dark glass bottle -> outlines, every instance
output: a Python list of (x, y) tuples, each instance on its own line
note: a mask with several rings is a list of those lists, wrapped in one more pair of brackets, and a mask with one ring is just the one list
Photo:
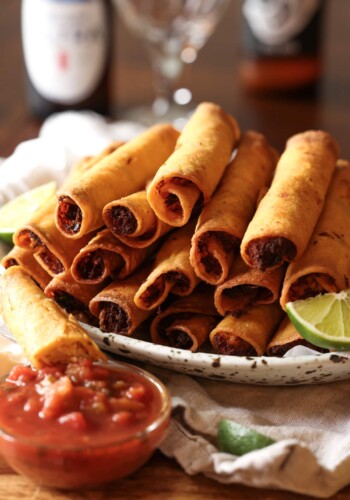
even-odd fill
[(243, 35), (244, 57), (240, 65), (240, 78), (247, 90), (259, 93), (287, 91), (300, 91), (314, 88), (322, 73), (322, 27), (325, 8), (325, 0), (245, 0), (243, 7)]
[(37, 117), (44, 118), (53, 113), (70, 109), (77, 110), (88, 109), (103, 114), (109, 114), (109, 87), (112, 45), (113, 41), (112, 10), (111, 0), (22, 0), (22, 42), (28, 85), (27, 89), (28, 103), (32, 114)]

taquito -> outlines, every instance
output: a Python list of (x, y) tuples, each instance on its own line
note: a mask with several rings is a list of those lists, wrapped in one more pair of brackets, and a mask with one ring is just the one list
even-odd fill
[(143, 190), (107, 204), (103, 211), (103, 218), (106, 225), (118, 239), (127, 245), (137, 248), (144, 248), (150, 245), (172, 229), (172, 226), (165, 223), (158, 218), (149, 204), (145, 190)]
[(189, 296), (176, 298), (170, 306), (158, 313), (152, 321), (150, 329), (152, 341), (157, 344), (166, 345), (195, 352), (208, 339), (209, 334), (220, 319), (214, 306), (213, 291), (212, 287), (203, 287), (199, 285)]
[(71, 268), (71, 272), (74, 279), (81, 283), (97, 284), (102, 282), (109, 277), (122, 279), (131, 274), (154, 250), (154, 246), (144, 248), (133, 248), (126, 245), (114, 236), (108, 228), (97, 233), (79, 252), (74, 259)]
[(226, 280), (231, 265), (238, 250), (247, 227), (255, 212), (259, 194), (264, 187), (270, 185), (273, 173), (278, 157), (277, 151), (270, 147), (266, 139), (263, 135), (253, 131), (249, 131), (242, 135), (237, 154), (226, 169), (218, 187), (207, 205), (201, 211), (191, 245), (190, 259), (197, 275), (203, 280), (216, 286)]
[(91, 235), (86, 235), (77, 240), (71, 241), (66, 238), (56, 227), (54, 221), (54, 213), (56, 204), (56, 200), (53, 198), (45, 205), (36, 210), (26, 224), (22, 226), (14, 233), (13, 240), (15, 245), (25, 249), (32, 249), (35, 258), (39, 263), (47, 272), (52, 277), (63, 273), (70, 268), (74, 258), (81, 248), (85, 246), (91, 238)]
[(151, 271), (144, 283), (142, 283), (135, 295), (134, 301), (138, 307), (145, 310), (154, 309), (164, 302), (170, 292), (179, 295), (189, 295), (200, 281), (196, 275), (193, 268), (190, 263), (189, 257), (191, 237), (193, 233), (195, 222), (191, 222), (182, 228), (177, 230), (167, 237), (156, 255)]
[(146, 311), (138, 308), (134, 301), (134, 296), (139, 287), (141, 282), (145, 279), (149, 271), (149, 268), (143, 268), (124, 280), (117, 280), (111, 283), (91, 300), (89, 305), (91, 313), (99, 319), (99, 325), (101, 330), (105, 332), (111, 332), (124, 335), (131, 335), (137, 327), (151, 315), (152, 311)]
[(279, 266), (285, 261), (289, 262), (297, 259), (303, 254), (312, 234), (323, 207), (326, 194), (334, 171), (338, 153), (338, 145), (329, 133), (321, 131), (307, 131), (291, 137), (287, 142), (286, 148), (278, 162), (275, 174), (270, 188), (259, 204), (255, 214), (246, 231), (241, 246), (241, 255), (248, 265), (264, 270)]
[(95, 361), (106, 360), (105, 356), (72, 315), (68, 315), (57, 303), (47, 297), (26, 272), (18, 266), (13, 266), (6, 270), (0, 279), (0, 312), (6, 324), (22, 349), (25, 356), (35, 368), (39, 368), (44, 365), (69, 362), (73, 358), (89, 358)]
[(147, 189), (147, 195), (149, 203), (159, 218), (172, 226), (182, 226), (188, 222), (195, 206), (200, 206), (207, 203), (218, 184), (229, 161), (232, 152), (239, 139), (240, 130), (234, 118), (228, 115), (217, 105), (210, 103), (202, 103), (197, 108), (185, 126), (177, 142), (175, 151), (159, 169)]
[(30, 250), (21, 248), (15, 245), (5, 257), (1, 261), (1, 265), (6, 269), (13, 266), (19, 266), (39, 285), (41, 289), (44, 289), (50, 281), (51, 277), (41, 265), (37, 261)]
[(285, 266), (281, 266), (277, 268), (265, 271), (249, 267), (239, 255), (233, 263), (229, 273), (228, 279), (216, 287), (214, 298), (217, 311), (223, 316), (227, 313), (231, 313), (237, 316), (241, 314), (248, 308), (255, 304), (267, 304), (279, 300), (281, 287), (285, 273)]
[(70, 269), (61, 275), (52, 279), (47, 285), (44, 291), (45, 295), (57, 302), (66, 312), (74, 315), (79, 320), (91, 324), (96, 323), (89, 310), (89, 306), (90, 300), (99, 293), (107, 283), (92, 284), (78, 283), (72, 276)]
[(238, 317), (231, 315), (225, 316), (210, 333), (210, 340), (214, 350), (220, 354), (242, 356), (261, 356), (265, 353), (267, 345), (282, 319), (283, 313), (278, 303), (271, 303), (273, 304), (255, 305)]
[(305, 251), (298, 260), (289, 265), (283, 284), (280, 302), (284, 309), (287, 303), (329, 292), (337, 292), (349, 288), (350, 280), (350, 162), (339, 161), (326, 197), (324, 207), (310, 241)]
[(83, 157), (83, 158), (75, 163), (68, 174), (67, 178), (64, 184), (65, 185), (72, 181), (80, 178), (100, 161), (107, 156), (112, 153), (117, 149), (125, 143), (122, 141), (113, 141), (105, 148), (101, 152), (96, 155)]
[(147, 181), (152, 178), (157, 170), (165, 161), (173, 151), (179, 133), (169, 124), (160, 124), (152, 127), (119, 148), (111, 154), (101, 160), (90, 170), (84, 174), (82, 178), (72, 182), (57, 193), (58, 201), (55, 213), (55, 219), (58, 229), (65, 235), (71, 238), (79, 238), (83, 235), (103, 226), (102, 210), (110, 202), (145, 188)]
[[(56, 227), (54, 219), (54, 215), (57, 201), (53, 198), (46, 205), (39, 208), (30, 216), (28, 222), (17, 230), (14, 235), (14, 243), (19, 246), (25, 249), (31, 248), (34, 253), (34, 256), (42, 267), (53, 277), (61, 274), (68, 270), (75, 256), (82, 247), (91, 239), (91, 234), (72, 242), (68, 240)], [(81, 177), (89, 171), (102, 159), (106, 157), (123, 144), (121, 141), (112, 143), (99, 154), (95, 156), (83, 158), (74, 164), (63, 186), (69, 186), (72, 181), (80, 181)]]
[(272, 356), (278, 357), (282, 357), (292, 348), (296, 346), (301, 345), (317, 351), (323, 352), (325, 350), (311, 344), (301, 336), (294, 326), (290, 321), (287, 315), (283, 320), (275, 333), (272, 337), (268, 344), (266, 351), (267, 355)]

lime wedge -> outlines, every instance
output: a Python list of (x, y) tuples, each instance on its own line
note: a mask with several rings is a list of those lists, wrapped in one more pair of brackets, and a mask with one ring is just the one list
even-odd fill
[(219, 423), (218, 429), (217, 442), (219, 450), (228, 453), (238, 456), (240, 456), (255, 450), (261, 449), (275, 443), (275, 440), (254, 430), (236, 423), (230, 420), (222, 419)]
[(0, 208), (0, 239), (5, 242), (11, 244), (13, 234), (21, 225), (25, 224), (33, 212), (54, 196), (56, 189), (56, 183), (52, 181), (34, 188), (20, 195), (7, 203)]
[(345, 350), (350, 350), (350, 290), (346, 290), (338, 293), (328, 293), (311, 298), (288, 303), (286, 306), (287, 313), (291, 321), (302, 337), (311, 343), (317, 346), (330, 349)]

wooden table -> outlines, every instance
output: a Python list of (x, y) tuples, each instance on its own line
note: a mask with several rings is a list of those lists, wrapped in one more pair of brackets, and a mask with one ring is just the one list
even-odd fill
[[(237, 70), (240, 59), (239, 36), (239, 15), (240, 2), (235, 0), (231, 5), (217, 32), (203, 49), (191, 71), (191, 78), (185, 76), (192, 89), (196, 101), (211, 100), (218, 103), (237, 117), (242, 129), (256, 129), (264, 132), (275, 147), (282, 151), (286, 139), (294, 133), (311, 128), (323, 128), (332, 133), (339, 142), (342, 157), (350, 159), (350, 71), (348, 41), (348, 27), (350, 23), (350, 1), (329, 2), (325, 28), (325, 48), (324, 53), (325, 73), (317, 96), (293, 98), (255, 98), (245, 95), (240, 86), (237, 76)], [(56, 500), (66, 498), (100, 500), (109, 498), (118, 499), (171, 499), (192, 500), (206, 498), (219, 500), (228, 499), (298, 499), (303, 497), (291, 493), (252, 489), (239, 485), (225, 486), (201, 476), (192, 477), (185, 474), (175, 462), (166, 458), (158, 452), (145, 466), (131, 477), (97, 491), (64, 493), (37, 487), (28, 480), (17, 475), (0, 459), (0, 500), (32, 499), (39, 500)], [(20, 0), (1, 0), (0, 31), (0, 157), (11, 153), (18, 142), (36, 136), (40, 126), (28, 113), (25, 96), (24, 73), (20, 39)], [(116, 48), (113, 58), (113, 86), (112, 90), (113, 116), (117, 118), (121, 109), (152, 99), (152, 85), (145, 53), (139, 42), (128, 34), (116, 19)], [(331, 498), (339, 500), (350, 498), (350, 486)]]

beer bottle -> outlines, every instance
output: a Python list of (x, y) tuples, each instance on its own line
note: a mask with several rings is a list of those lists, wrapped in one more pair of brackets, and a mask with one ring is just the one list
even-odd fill
[(52, 113), (69, 109), (90, 109), (102, 114), (108, 114), (109, 96), (109, 85), (112, 39), (112, 9), (111, 0), (22, 0), (22, 43), (28, 83), (27, 87), (28, 103), (33, 116), (44, 118)]
[(321, 50), (322, 20), (325, 8), (325, 0), (245, 0), (243, 4), (243, 44), (245, 53), (240, 65), (240, 76), (244, 86), (247, 90), (258, 93), (308, 90), (314, 88), (322, 72)]

